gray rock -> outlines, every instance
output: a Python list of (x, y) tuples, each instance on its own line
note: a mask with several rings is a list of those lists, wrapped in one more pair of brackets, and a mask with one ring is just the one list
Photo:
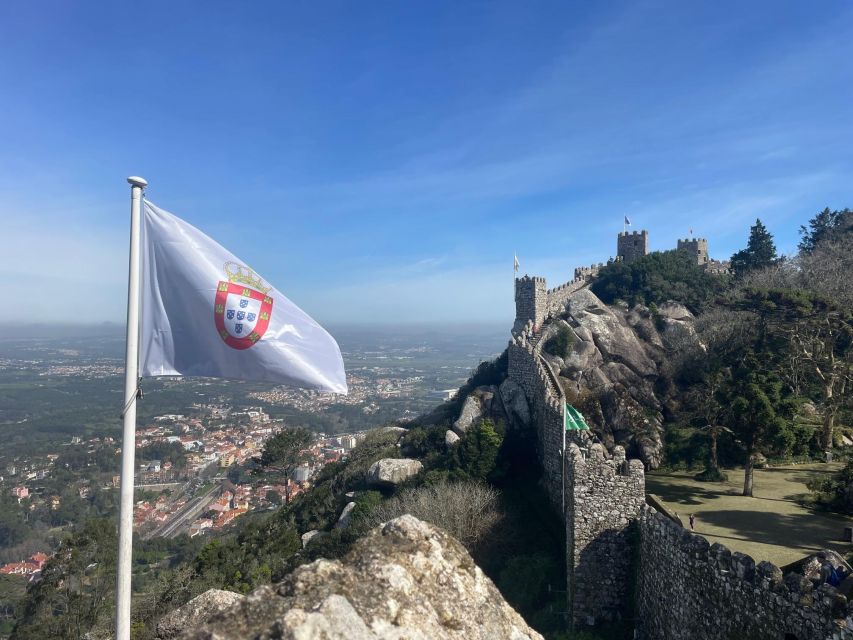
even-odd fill
[(583, 341), (578, 340), (574, 343), (568, 356), (564, 359), (564, 363), (560, 370), (568, 377), (575, 378), (577, 373), (582, 373), (602, 364), (604, 361), (600, 352), (593, 342)]
[(573, 330), (577, 339), (586, 342), (593, 342), (593, 337), (591, 332), (588, 328), (583, 326), (573, 328)]
[(184, 640), (234, 640), (248, 638), (351, 640), (542, 640), (508, 604), (489, 578), (484, 575), (461, 544), (442, 531), (409, 515), (404, 515), (379, 527), (357, 543), (344, 559), (332, 561), (322, 559), (298, 568), (273, 590), (267, 586), (258, 589), (233, 608), (204, 624), (185, 625)]
[(334, 526), (335, 529), (345, 529), (349, 524), (351, 519), (352, 513), (356, 506), (356, 502), (350, 502), (346, 504), (339, 517), (338, 520)]
[(157, 626), (158, 637), (162, 640), (171, 640), (179, 637), (186, 630), (195, 628), (234, 606), (243, 600), (245, 596), (229, 591), (212, 589), (191, 600), (185, 605), (161, 618)]
[(510, 379), (506, 379), (500, 386), (499, 391), (501, 398), (508, 413), (513, 426), (526, 426), (530, 424), (531, 417), (530, 410), (527, 399), (523, 390), (519, 385)]
[(445, 443), (448, 448), (452, 447), (457, 442), (461, 439), (455, 432), (451, 430), (447, 430), (445, 436)]
[(453, 428), (458, 434), (463, 435), (476, 422), (482, 418), (483, 414), (483, 407), (478, 397), (472, 394), (466, 398), (459, 416), (457, 420), (453, 423)]
[(385, 458), (373, 463), (369, 469), (367, 475), (368, 482), (374, 485), (381, 486), (393, 486), (401, 483), (419, 473), (423, 468), (422, 463), (417, 460), (405, 458)]
[(660, 316), (674, 320), (692, 320), (694, 317), (692, 313), (682, 304), (672, 301), (668, 301), (658, 306), (658, 312)]
[(668, 318), (663, 318), (664, 329), (661, 333), (661, 337), (666, 348), (671, 351), (675, 351), (682, 350), (690, 346), (697, 345), (699, 341), (692, 323)]
[(305, 548), (311, 543), (320, 539), (328, 535), (328, 533), (322, 531), (316, 530), (312, 530), (305, 533), (301, 535), (302, 547)]

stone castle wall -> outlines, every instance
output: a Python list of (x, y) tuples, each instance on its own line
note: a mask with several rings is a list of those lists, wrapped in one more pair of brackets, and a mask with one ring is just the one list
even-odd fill
[(569, 299), (573, 293), (587, 285), (590, 278), (590, 273), (572, 280), (549, 290), (546, 286), (546, 278), (524, 276), (515, 280), (515, 291), (516, 319), (511, 332), (517, 336), (530, 322), (535, 330), (539, 329), (546, 320), (559, 315), (564, 312)]
[(580, 289), (589, 284), (589, 277), (576, 277), (570, 281), (547, 291), (547, 317), (557, 317), (564, 312), (569, 299), (571, 295)]
[(516, 316), (513, 333), (517, 333), (529, 322), (537, 328), (541, 326), (548, 313), (548, 295), (545, 278), (524, 276), (515, 280), (515, 294)]
[(536, 338), (532, 330), (532, 325), (528, 324), (519, 335), (515, 336), (508, 345), (508, 377), (522, 387), (531, 406), (532, 418), (537, 434), (537, 452), (543, 468), (543, 481), (552, 504), (558, 511), (562, 512), (563, 490), (562, 482), (563, 468), (562, 454), (564, 445), (563, 439), (564, 429), (562, 407), (565, 398), (553, 372), (538, 352)]
[(709, 262), (708, 243), (706, 239), (702, 238), (697, 238), (693, 239), (677, 239), (677, 250), (687, 253), (696, 259), (698, 265), (704, 265)]
[(626, 461), (624, 449), (620, 446), (615, 447), (612, 458), (608, 459), (603, 445), (594, 444), (585, 451), (573, 443), (568, 445), (565, 469), (565, 493), (566, 551), (569, 611), (575, 626), (588, 625), (620, 620), (631, 610), (628, 600), (637, 562), (635, 539), (638, 518), (645, 500), (644, 468), (639, 460)]
[(719, 543), (711, 545), (704, 537), (691, 533), (648, 506), (643, 506), (640, 519), (640, 565), (637, 603), (640, 638), (653, 640), (852, 640), (853, 632), (846, 628), (847, 599), (827, 584), (815, 589), (803, 575), (791, 573), (783, 577), (781, 570), (770, 562), (756, 563), (751, 557), (737, 552), (733, 553)]
[(617, 239), (617, 255), (627, 263), (637, 260), (648, 254), (648, 231), (642, 230), (643, 231), (623, 232), (618, 234)]

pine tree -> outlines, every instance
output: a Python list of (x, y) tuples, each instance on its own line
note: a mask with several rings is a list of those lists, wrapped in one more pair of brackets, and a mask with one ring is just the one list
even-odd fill
[(833, 239), (841, 239), (844, 235), (853, 233), (853, 210), (846, 208), (842, 210), (831, 210), (827, 207), (812, 218), (809, 222), (808, 227), (804, 225), (800, 227), (800, 233), (802, 237), (799, 247), (800, 251), (807, 254), (811, 253), (823, 242)]
[(736, 275), (742, 275), (748, 272), (772, 265), (777, 259), (776, 248), (772, 236), (760, 220), (756, 218), (756, 223), (750, 228), (750, 234), (746, 248), (734, 254), (731, 259), (731, 267)]

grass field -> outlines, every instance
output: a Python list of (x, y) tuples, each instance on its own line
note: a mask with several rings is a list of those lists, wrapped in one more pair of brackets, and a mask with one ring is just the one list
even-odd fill
[(646, 475), (646, 491), (655, 494), (688, 525), (688, 514), (696, 514), (696, 532), (705, 536), (711, 543), (720, 542), (732, 550), (749, 554), (757, 561), (768, 560), (781, 567), (821, 548), (832, 548), (845, 555), (853, 550), (853, 545), (841, 541), (844, 526), (853, 526), (853, 519), (808, 509), (798, 502), (809, 493), (804, 483), (812, 476), (836, 472), (842, 465), (833, 463), (779, 467), (755, 471), (753, 498), (741, 496), (744, 472), (740, 469), (726, 470), (730, 480), (725, 483), (706, 483), (693, 480), (694, 472), (652, 472)]

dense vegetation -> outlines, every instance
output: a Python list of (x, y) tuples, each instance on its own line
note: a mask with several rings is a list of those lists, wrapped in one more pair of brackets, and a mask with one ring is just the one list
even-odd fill
[(658, 305), (669, 300), (677, 300), (694, 312), (701, 311), (724, 284), (722, 279), (709, 274), (697, 264), (695, 258), (687, 253), (674, 250), (652, 253), (632, 263), (613, 262), (602, 268), (591, 286), (592, 291), (603, 301), (610, 304), (620, 300), (631, 304)]
[[(671, 465), (705, 463), (704, 479), (722, 479), (720, 467), (743, 464), (745, 471), (743, 495), (752, 495), (752, 469), (767, 458), (821, 458), (853, 420), (849, 392), (853, 371), (853, 321), (850, 286), (838, 286), (839, 279), (849, 279), (853, 268), (853, 212), (824, 210), (802, 228), (803, 238), (798, 256), (777, 258), (771, 235), (760, 221), (752, 227), (746, 248), (733, 256), (734, 277), (722, 287), (695, 324), (699, 340), (676, 355), (670, 366), (680, 406), (667, 433), (667, 460)], [(833, 493), (827, 485), (822, 492)]]

